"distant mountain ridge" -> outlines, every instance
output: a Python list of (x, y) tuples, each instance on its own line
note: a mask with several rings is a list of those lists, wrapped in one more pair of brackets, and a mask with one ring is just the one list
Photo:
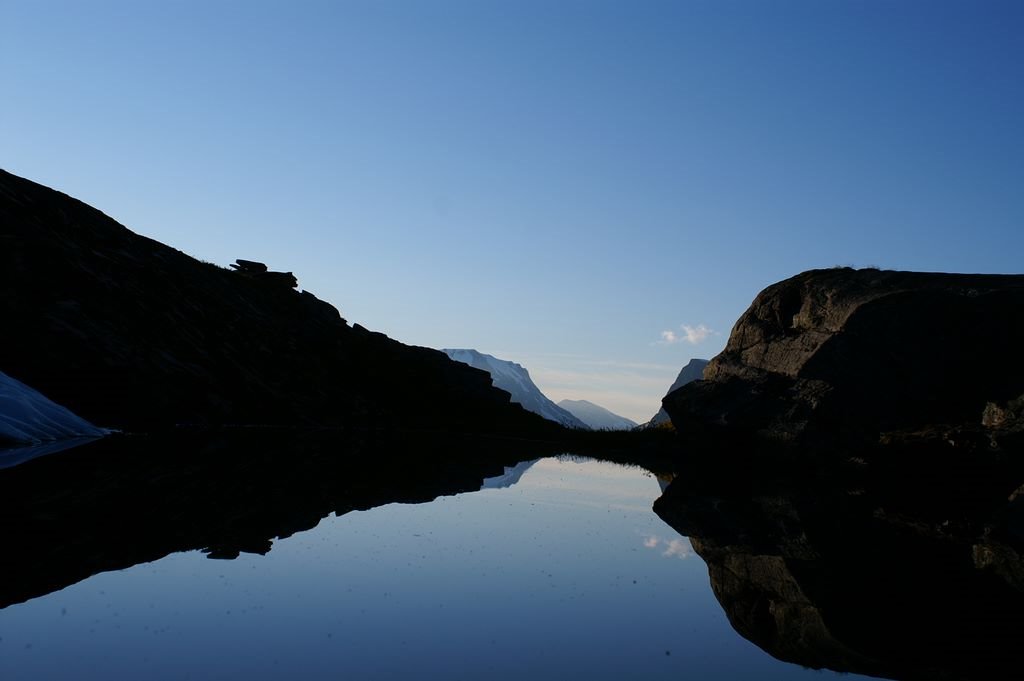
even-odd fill
[(516, 363), (506, 360), (502, 360), (474, 349), (442, 349), (451, 359), (488, 372), (491, 376), (494, 386), (511, 394), (511, 401), (520, 405), (528, 411), (538, 414), (547, 419), (572, 428), (588, 429), (586, 423), (556, 404), (544, 395), (532, 380), (527, 369)]
[[(676, 379), (667, 391), (666, 396), (684, 385), (694, 381), (702, 379), (705, 367), (709, 364), (709, 360), (693, 358), (683, 367)], [(643, 426), (646, 427), (656, 427), (670, 422), (670, 418), (668, 413), (662, 406), (652, 419)]]
[(558, 406), (569, 412), (594, 430), (630, 430), (638, 425), (636, 422), (616, 414), (605, 408), (586, 400), (570, 400), (566, 399), (558, 402)]

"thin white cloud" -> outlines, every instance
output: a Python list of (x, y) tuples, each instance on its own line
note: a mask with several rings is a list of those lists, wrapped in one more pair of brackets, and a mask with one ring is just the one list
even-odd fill
[(695, 326), (684, 324), (680, 326), (682, 333), (671, 330), (665, 330), (661, 332), (661, 339), (658, 344), (665, 345), (669, 345), (681, 342), (685, 342), (696, 345), (706, 340), (711, 336), (718, 334), (714, 330), (702, 323)]
[(712, 329), (703, 324), (698, 324), (695, 328), (685, 324), (681, 326), (685, 333), (685, 339), (687, 342), (695, 345), (701, 343), (714, 333)]

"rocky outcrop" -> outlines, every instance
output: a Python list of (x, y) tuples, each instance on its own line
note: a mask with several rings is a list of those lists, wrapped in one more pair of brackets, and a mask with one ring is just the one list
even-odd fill
[(931, 428), (981, 427), (983, 412), (994, 414), (1024, 392), (1024, 275), (975, 275), (842, 269), (809, 271), (764, 289), (735, 325), (725, 350), (711, 361), (700, 380), (669, 394), (663, 403), (677, 429), (689, 435), (728, 435), (786, 444), (855, 447), (877, 443), (883, 433), (919, 433)]
[(241, 274), (252, 276), (257, 276), (268, 272), (268, 268), (265, 263), (243, 259), (236, 259), (235, 263), (230, 264), (229, 267), (235, 270)]
[(450, 360), (442, 352), (404, 345), (356, 325), (350, 327), (335, 308), (306, 291), (296, 291), (290, 273), (262, 272), (258, 262), (239, 263), (238, 272), (199, 261), (179, 251), (132, 232), (94, 208), (50, 189), (0, 170), (0, 313), (5, 329), (0, 336), (0, 369), (98, 425), (140, 430), (187, 424), (268, 424), (326, 426), (420, 426), (525, 432), (549, 432), (552, 426), (509, 402), (508, 393), (492, 388), (488, 374)]
[(241, 259), (236, 259), (235, 263), (228, 265), (239, 274), (256, 280), (287, 287), (288, 288), (297, 288), (298, 284), (298, 280), (292, 272), (284, 272), (270, 271), (265, 263)]

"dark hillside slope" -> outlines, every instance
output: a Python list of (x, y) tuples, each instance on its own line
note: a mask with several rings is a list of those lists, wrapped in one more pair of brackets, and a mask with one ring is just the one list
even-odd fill
[(137, 235), (99, 211), (71, 197), (0, 170), (0, 311), (5, 333), (0, 334), (0, 368), (95, 423), (122, 428), (155, 428), (178, 424), (389, 425), (456, 427), (502, 431), (551, 430), (542, 420), (509, 403), (508, 393), (492, 388), (489, 376), (429, 349), (407, 346), (356, 325), (351, 328), (333, 307), (307, 292), (294, 290), (289, 277), (236, 272), (202, 262), (154, 240)]

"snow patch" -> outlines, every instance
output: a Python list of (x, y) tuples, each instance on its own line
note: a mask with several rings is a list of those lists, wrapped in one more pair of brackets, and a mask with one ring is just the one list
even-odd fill
[(57, 441), (83, 437), (101, 437), (109, 432), (89, 423), (66, 408), (55, 403), (34, 389), (0, 371), (0, 449), (19, 446), (34, 446)]

